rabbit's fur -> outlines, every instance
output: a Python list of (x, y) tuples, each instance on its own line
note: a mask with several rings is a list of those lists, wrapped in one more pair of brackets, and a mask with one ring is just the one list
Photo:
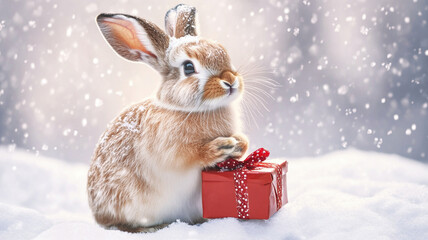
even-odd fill
[[(122, 14), (101, 14), (97, 19), (98, 24), (107, 41), (119, 55), (129, 60), (146, 62), (162, 74), (163, 81), (155, 98), (147, 99), (124, 110), (117, 118), (112, 121), (100, 139), (93, 156), (88, 176), (88, 190), (89, 204), (98, 223), (106, 227), (116, 227), (123, 230), (136, 231), (143, 228), (169, 223), (178, 219), (192, 223), (202, 220), (201, 191), (201, 170), (229, 157), (240, 158), (248, 148), (248, 140), (241, 132), (238, 102), (243, 90), (243, 79), (233, 68), (226, 50), (219, 44), (199, 37), (196, 9), (185, 5), (179, 5), (169, 11), (165, 17), (167, 34), (149, 21)], [(192, 62), (195, 72), (191, 74), (185, 74), (184, 66), (188, 61)]]

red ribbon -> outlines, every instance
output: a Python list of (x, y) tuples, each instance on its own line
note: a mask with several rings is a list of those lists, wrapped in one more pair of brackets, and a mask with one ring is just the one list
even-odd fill
[(216, 166), (223, 170), (233, 170), (245, 167), (245, 168), (250, 169), (256, 167), (255, 164), (264, 161), (270, 155), (269, 151), (263, 148), (259, 148), (248, 156), (244, 161), (239, 161), (232, 158), (230, 158), (222, 162), (216, 164)]
[(231, 171), (229, 170), (234, 170), (235, 191), (235, 195), (237, 203), (237, 208), (238, 218), (247, 219), (249, 218), (249, 200), (248, 196), (247, 175), (247, 171), (254, 169), (256, 167), (262, 167), (275, 168), (277, 177), (276, 199), (277, 207), (277, 211), (282, 205), (282, 169), (280, 165), (273, 163), (264, 163), (263, 161), (269, 156), (270, 152), (263, 148), (259, 148), (259, 149), (250, 154), (244, 161), (238, 161), (231, 158), (224, 161), (215, 165), (222, 170)]

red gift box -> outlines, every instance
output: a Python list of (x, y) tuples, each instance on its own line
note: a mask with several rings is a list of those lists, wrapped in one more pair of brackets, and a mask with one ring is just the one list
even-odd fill
[[(202, 172), (202, 192), (203, 214), (203, 218), (215, 218), (232, 217), (244, 219), (268, 219), (284, 205), (288, 202), (286, 184), (286, 175), (288, 168), (287, 160), (277, 159), (263, 161), (270, 153), (264, 149), (259, 149), (250, 155), (244, 162), (240, 162), (233, 160), (224, 162), (219, 164), (224, 169), (216, 168), (207, 169)], [(258, 156), (263, 150), (264, 156)], [(234, 170), (227, 171), (230, 167)]]

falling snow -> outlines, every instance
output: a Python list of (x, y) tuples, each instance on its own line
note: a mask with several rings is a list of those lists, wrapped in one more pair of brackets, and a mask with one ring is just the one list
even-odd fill
[[(428, 130), (425, 126), (428, 121), (428, 43), (426, 39), (428, 16), (426, 1), (359, 1), (348, 3), (339, 0), (321, 1), (256, 1), (250, 2), (220, 0), (198, 6), (202, 36), (207, 36), (221, 43), (228, 51), (234, 66), (246, 72), (260, 73), (258, 87), (265, 90), (256, 92), (249, 83), (244, 99), (258, 93), (268, 111), (260, 104), (252, 104), (254, 118), (246, 110), (243, 115), (252, 148), (263, 146), (270, 149), (273, 156), (298, 156), (323, 154), (338, 149), (351, 147), (399, 154), (427, 163)], [(133, 64), (123, 60), (113, 52), (96, 29), (95, 18), (100, 11), (136, 14), (157, 23), (163, 28), (162, 18), (172, 3), (165, 0), (148, 2), (143, 6), (137, 0), (119, 1), (66, 2), (52, 1), (12, 1), (0, 10), (0, 144), (21, 148), (72, 161), (88, 162), (95, 143), (107, 124), (125, 107), (153, 95), (161, 82), (161, 77), (152, 69), (142, 64)], [(264, 86), (263, 78), (273, 78), (278, 84), (274, 89)], [(264, 72), (250, 65), (267, 67)]]
[(103, 101), (101, 99), (97, 98), (95, 100), (94, 106), (97, 107), (101, 107), (103, 105)]

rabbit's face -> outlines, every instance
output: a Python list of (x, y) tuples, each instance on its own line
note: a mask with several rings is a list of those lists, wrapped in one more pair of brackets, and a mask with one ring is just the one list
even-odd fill
[(168, 62), (167, 66), (169, 66), (163, 82), (157, 96), (161, 102), (180, 109), (186, 109), (190, 111), (203, 111), (217, 108), (226, 105), (239, 98), (243, 89), (243, 83), (242, 78), (233, 68), (230, 62), (230, 58), (223, 46), (215, 42), (192, 36), (187, 36), (179, 39), (172, 38), (169, 47), (166, 52), (165, 61)]
[(218, 43), (200, 38), (198, 34), (199, 30), (196, 9), (192, 7), (180, 4), (168, 11), (165, 17), (166, 33), (154, 24), (146, 20), (124, 14), (102, 14), (97, 17), (97, 22), (107, 41), (120, 56), (132, 61), (145, 62), (160, 72), (163, 76), (163, 81), (157, 94), (158, 102), (170, 108), (188, 111), (206, 111), (224, 106), (239, 98), (243, 90), (243, 83), (241, 75), (237, 73), (230, 62), (230, 58), (225, 49)]

